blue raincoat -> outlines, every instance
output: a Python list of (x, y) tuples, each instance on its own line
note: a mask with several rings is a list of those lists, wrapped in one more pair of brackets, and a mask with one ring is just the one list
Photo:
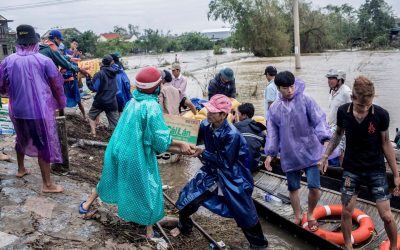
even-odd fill
[(254, 204), (251, 197), (253, 189), (253, 179), (250, 170), (249, 154), (248, 149), (247, 142), (236, 128), (225, 120), (223, 124), (217, 129), (213, 129), (207, 120), (203, 120), (200, 127), (199, 136), (199, 140), (204, 140), (205, 146), (205, 150), (202, 155), (204, 164), (194, 177), (181, 191), (177, 203), (177, 208), (182, 209), (192, 201), (208, 190), (212, 191), (217, 187), (222, 196), (216, 194), (209, 199), (203, 202), (202, 205), (211, 211), (224, 217), (233, 217), (239, 226), (243, 228), (248, 228), (252, 227), (258, 222), (258, 218)]
[(164, 217), (164, 203), (161, 180), (158, 167), (156, 154), (164, 152), (168, 149), (172, 141), (169, 129), (164, 121), (161, 108), (157, 101), (158, 96), (154, 94), (143, 94), (136, 90), (133, 92), (133, 98), (127, 105), (119, 120), (107, 147), (104, 158), (104, 165), (101, 178), (97, 186), (97, 192), (99, 196), (104, 202), (111, 203), (118, 205), (118, 216), (126, 221), (133, 222), (143, 225), (152, 225)]
[(116, 94), (118, 105), (118, 112), (122, 112), (126, 104), (132, 97), (132, 95), (130, 89), (131, 88), (130, 81), (128, 77), (121, 66), (117, 64), (113, 64), (112, 67), (117, 73), (116, 77), (118, 89)]
[(275, 156), (280, 153), (282, 171), (287, 172), (303, 169), (316, 164), (320, 159), (325, 150), (323, 144), (326, 140), (330, 140), (332, 133), (326, 121), (326, 115), (311, 97), (304, 95), (305, 84), (300, 80), (295, 80), (295, 96), (290, 100), (284, 99), (280, 92), (278, 98), (270, 107), (268, 111), (267, 129), (268, 133), (265, 148), (265, 152), (267, 156)]

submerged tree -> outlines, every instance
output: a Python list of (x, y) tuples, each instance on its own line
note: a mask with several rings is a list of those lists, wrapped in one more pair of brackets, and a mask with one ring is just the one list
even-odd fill
[(287, 21), (283, 18), (284, 14), (278, 0), (212, 0), (209, 5), (209, 10), (208, 17), (215, 20), (220, 19), (231, 24), (235, 31), (234, 37), (236, 41), (242, 41), (235, 44), (242, 46), (251, 51), (257, 56), (276, 56), (286, 54), (290, 51), (290, 42), (289, 35), (286, 31)]
[(391, 8), (384, 0), (366, 0), (365, 4), (361, 5), (358, 15), (360, 31), (363, 38), (366, 42), (370, 43), (377, 39), (383, 39), (379, 37), (388, 37), (387, 30), (394, 27), (395, 21)]

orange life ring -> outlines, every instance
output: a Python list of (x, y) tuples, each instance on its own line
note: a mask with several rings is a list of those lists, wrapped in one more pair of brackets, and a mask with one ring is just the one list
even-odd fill
[[(390, 246), (390, 241), (388, 240), (386, 240), (382, 242), (379, 248), (379, 250), (388, 250)], [(399, 249), (400, 250), (400, 234), (398, 234), (397, 239), (397, 249)]]
[[(359, 222), (360, 227), (353, 231), (352, 230), (351, 237), (352, 244), (357, 244), (362, 242), (368, 239), (372, 234), (374, 230), (374, 224), (371, 218), (360, 210), (355, 208), (352, 217), (353, 221)], [(333, 205), (319, 206), (314, 209), (313, 215), (316, 220), (328, 216), (340, 216), (342, 212), (342, 205), (335, 204)], [(342, 232), (334, 232), (328, 231), (320, 228), (314, 232), (317, 235), (328, 240), (340, 245), (344, 245), (344, 238)], [(302, 222), (302, 228), (308, 229), (307, 213), (303, 215)]]

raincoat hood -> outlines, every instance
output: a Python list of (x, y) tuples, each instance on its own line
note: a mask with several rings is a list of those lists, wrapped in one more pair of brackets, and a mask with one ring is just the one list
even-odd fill
[[(295, 82), (295, 92), (294, 97), (290, 100), (293, 100), (297, 95), (301, 95), (304, 94), (305, 87), (305, 83), (301, 80), (300, 79), (296, 79)], [(282, 94), (281, 94), (278, 89), (278, 97), (280, 100), (284, 100), (287, 101), (287, 99), (285, 98), (283, 98)]]
[(38, 53), (39, 49), (39, 44), (34, 44), (26, 46), (22, 45), (16, 45), (16, 54), (20, 55), (21, 56), (25, 56), (34, 54)]
[(123, 72), (123, 68), (119, 65), (118, 64), (114, 64), (110, 66), (112, 67), (111, 68), (117, 73), (122, 73)]
[(265, 127), (261, 124), (251, 119), (248, 119), (244, 120), (235, 124), (235, 128), (236, 126), (240, 132), (241, 130), (241, 129), (246, 127), (250, 129), (254, 134), (258, 134), (265, 130)]
[(117, 72), (116, 70), (109, 66), (102, 66), (101, 69), (104, 70), (105, 74), (109, 77), (112, 78), (116, 76)]
[(152, 100), (153, 100), (157, 101), (158, 99), (158, 95), (154, 94), (149, 94), (143, 93), (137, 90), (134, 90), (133, 94), (133, 98), (137, 101)]

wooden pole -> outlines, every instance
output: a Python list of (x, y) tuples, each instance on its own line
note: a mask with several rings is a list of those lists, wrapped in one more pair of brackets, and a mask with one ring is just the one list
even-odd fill
[(68, 172), (69, 168), (69, 163), (68, 144), (68, 140), (67, 136), (66, 127), (65, 116), (57, 116), (56, 119), (57, 130), (60, 142), (62, 157), (63, 162), (61, 164), (57, 163), (58, 164), (52, 164), (52, 169), (56, 171)]
[(300, 69), (301, 68), (300, 55), (300, 42), (299, 23), (299, 13), (298, 0), (293, 0), (293, 9), (294, 29), (294, 39), (295, 45), (294, 49), (295, 57), (295, 67), (296, 69)]
[[(194, 227), (198, 229), (205, 237), (209, 242), (214, 244), (215, 248), (220, 250), (225, 249), (219, 245), (203, 228), (192, 219), (192, 220)], [(163, 194), (167, 201), (168, 201), (176, 208), (175, 202), (164, 192), (163, 193)]]

